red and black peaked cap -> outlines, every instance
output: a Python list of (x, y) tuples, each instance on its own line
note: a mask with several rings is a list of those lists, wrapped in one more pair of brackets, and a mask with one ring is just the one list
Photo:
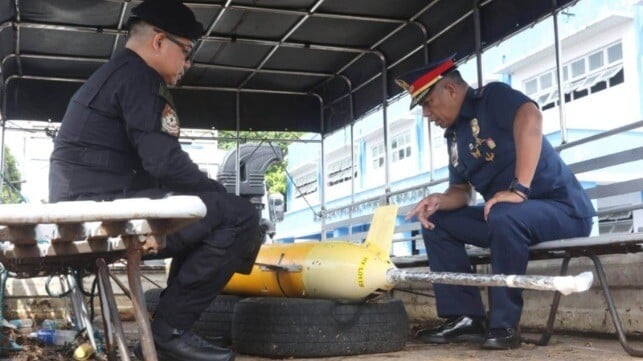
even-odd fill
[(411, 71), (398, 77), (395, 82), (410, 94), (411, 100), (410, 109), (411, 109), (422, 101), (427, 95), (431, 89), (443, 76), (456, 68), (454, 60), (454, 54), (449, 57), (432, 63), (423, 67)]

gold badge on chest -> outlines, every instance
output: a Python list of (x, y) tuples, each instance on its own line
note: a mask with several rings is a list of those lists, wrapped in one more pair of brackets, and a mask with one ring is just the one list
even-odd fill
[(469, 143), (470, 154), (476, 159), (484, 158), (484, 160), (489, 162), (494, 161), (495, 155), (494, 150), (496, 147), (495, 141), (491, 138), (481, 138), (479, 137), (481, 129), (479, 122), (477, 118), (473, 118), (470, 123), (473, 138), (475, 142)]

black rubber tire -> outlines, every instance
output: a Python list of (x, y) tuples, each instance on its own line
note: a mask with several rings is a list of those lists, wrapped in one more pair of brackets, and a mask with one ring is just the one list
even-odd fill
[[(209, 341), (214, 341), (219, 345), (222, 337), (223, 344), (232, 344), (231, 327), (234, 307), (241, 299), (239, 296), (219, 294), (215, 299), (203, 312), (193, 327), (193, 331), (198, 335)], [(145, 292), (145, 299), (148, 311), (153, 314), (157, 307), (162, 289), (151, 289)]]
[(318, 357), (390, 352), (403, 349), (408, 335), (408, 318), (402, 301), (394, 299), (384, 299), (374, 303), (347, 304), (329, 300), (309, 299), (267, 298), (247, 298), (238, 303), (234, 311), (232, 325), (232, 336), (234, 349), (240, 353), (266, 357)]
[(235, 307), (240, 301), (241, 297), (237, 296), (220, 294), (215, 299), (203, 312), (200, 317), (196, 322), (193, 329), (195, 333), (209, 341), (221, 344), (217, 339), (222, 338), (223, 344), (228, 345), (232, 344), (232, 335), (231, 331), (232, 325), (233, 311)]
[(148, 312), (152, 315), (154, 314), (158, 305), (160, 297), (160, 295), (163, 289), (159, 288), (155, 288), (151, 289), (148, 289), (148, 290), (144, 292), (144, 296), (146, 305)]

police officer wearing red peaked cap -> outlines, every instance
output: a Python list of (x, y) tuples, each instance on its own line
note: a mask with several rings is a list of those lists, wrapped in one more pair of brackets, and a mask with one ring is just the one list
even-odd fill
[[(189, 8), (176, 0), (146, 0), (133, 9), (129, 25), (129, 36), (124, 49), (96, 71), (78, 90), (71, 99), (56, 138), (50, 164), (50, 201), (89, 200), (109, 200), (134, 197), (160, 198), (170, 193), (200, 196), (208, 209), (205, 218), (167, 237), (167, 246), (160, 254), (173, 257), (168, 284), (161, 297), (152, 324), (153, 336), (160, 360), (195, 361), (226, 361), (234, 359), (234, 353), (228, 349), (215, 346), (201, 339), (192, 332), (192, 326), (235, 272), (249, 273), (263, 238), (257, 211), (247, 200), (227, 193), (222, 185), (206, 176), (181, 148), (178, 138), (180, 134), (180, 118), (168, 87), (176, 84), (190, 65), (190, 55), (195, 40), (203, 34), (203, 28)], [(138, 347), (135, 352), (139, 358), (144, 357)]]
[[(411, 107), (421, 104), (424, 116), (445, 130), (449, 156), (449, 188), (443, 193), (434, 193), (419, 202), (406, 218), (417, 217), (420, 222), (431, 270), (438, 272), (472, 272), (464, 243), (490, 248), (492, 271), (496, 274), (525, 274), (530, 245), (549, 240), (589, 235), (595, 210), (576, 178), (542, 134), (542, 116), (535, 102), (504, 83), (494, 82), (475, 90), (462, 79), (452, 56), (400, 76), (396, 82), (411, 95)], [(439, 327), (419, 331), (417, 337), (424, 342), (439, 343), (478, 341), (486, 349), (506, 349), (520, 346), (519, 322), (522, 309), (522, 290), (502, 287), (490, 287), (488, 330), (485, 310), (477, 287), (434, 285), (438, 315), (447, 321)], [(484, 197), (485, 205), (468, 206), (473, 188)]]

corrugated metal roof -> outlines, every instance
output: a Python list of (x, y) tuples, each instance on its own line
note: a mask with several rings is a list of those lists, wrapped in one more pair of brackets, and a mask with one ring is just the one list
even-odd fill
[[(552, 13), (552, 0), (515, 1), (511, 0), (474, 1), (470, 0), (351, 0), (282, 0), (262, 1), (242, 0), (186, 2), (209, 31), (200, 39), (193, 65), (179, 85), (172, 90), (183, 127), (190, 128), (236, 129), (238, 118), (241, 130), (284, 130), (326, 133), (339, 129), (400, 92), (393, 80), (395, 76), (433, 60), (456, 53), (458, 59), (468, 58), (476, 53), (474, 3), (479, 7), (481, 48), (487, 47)], [(2, 61), (2, 115), (7, 119), (60, 121), (70, 97), (88, 76), (124, 45), (126, 33), (123, 27), (137, 1), (109, 0), (92, 1), (70, 0), (2, 0), (0, 4), (0, 57)], [(569, 6), (576, 1), (558, 0), (558, 8)]]

